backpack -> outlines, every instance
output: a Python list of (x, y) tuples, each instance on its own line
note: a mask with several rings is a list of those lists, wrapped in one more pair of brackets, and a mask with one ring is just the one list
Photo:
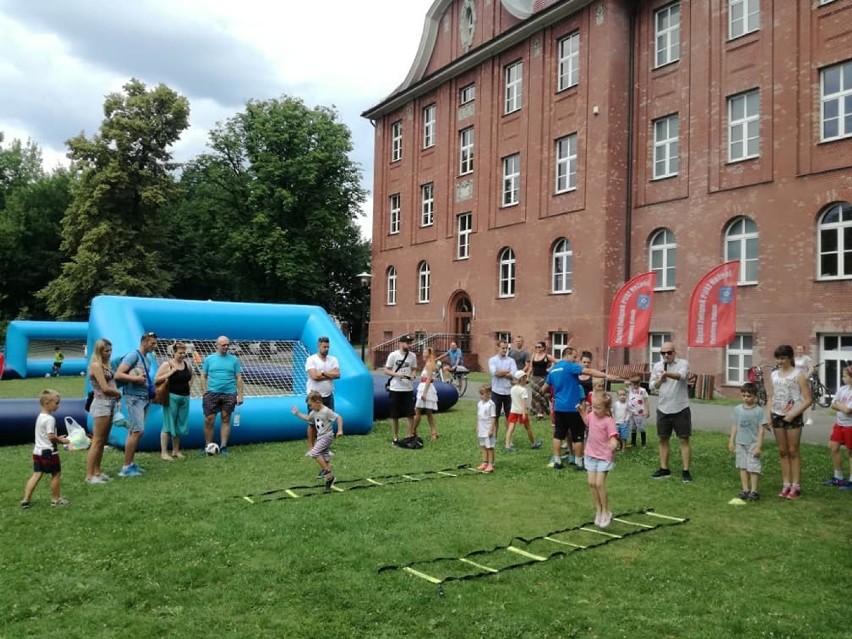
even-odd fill
[[(155, 390), (150, 375), (150, 363), (147, 357), (143, 356), (138, 349), (134, 351), (136, 354), (136, 361), (131, 368), (137, 367), (141, 364), (145, 371), (146, 378), (148, 379), (148, 391), (149, 399), (153, 398), (155, 394)], [(125, 355), (114, 357), (110, 360), (110, 365), (113, 371), (116, 372), (122, 361), (127, 356), (127, 352)], [(127, 387), (128, 383), (126, 382), (115, 380), (117, 388), (122, 391)]]
[(400, 448), (410, 449), (414, 450), (418, 450), (423, 448), (423, 441), (420, 437), (416, 436), (411, 436), (398, 440), (396, 445)]

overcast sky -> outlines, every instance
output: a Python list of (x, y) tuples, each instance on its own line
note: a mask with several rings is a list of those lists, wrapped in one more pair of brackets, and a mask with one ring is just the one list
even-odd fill
[[(65, 140), (83, 131), (90, 137), (101, 125), (104, 96), (135, 76), (150, 86), (161, 82), (189, 98), (191, 108), (190, 126), (174, 149), (177, 161), (188, 160), (204, 150), (210, 128), (242, 110), (246, 100), (275, 98), (285, 94), (302, 98), (308, 106), (335, 106), (353, 134), (354, 160), (363, 167), (365, 188), (372, 189), (373, 128), (359, 114), (382, 99), (404, 80), (417, 52), (426, 13), (433, 0), (317, 0), (308, 2), (255, 0), (0, 0), (0, 127), (7, 145), (13, 138), (34, 140), (42, 149), (47, 169), (65, 161)], [(370, 221), (361, 220), (364, 236), (370, 236)]]

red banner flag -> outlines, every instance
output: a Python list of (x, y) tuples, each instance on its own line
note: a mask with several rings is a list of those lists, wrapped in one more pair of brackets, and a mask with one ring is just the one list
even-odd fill
[(710, 270), (697, 284), (692, 294), (689, 307), (688, 326), (688, 346), (711, 348), (727, 346), (735, 336), (736, 314), (736, 294), (740, 262), (736, 260), (727, 262)]
[(655, 272), (649, 272), (634, 277), (622, 286), (613, 299), (610, 312), (608, 346), (613, 347), (641, 348), (647, 345), (652, 311), (654, 286), (656, 276)]

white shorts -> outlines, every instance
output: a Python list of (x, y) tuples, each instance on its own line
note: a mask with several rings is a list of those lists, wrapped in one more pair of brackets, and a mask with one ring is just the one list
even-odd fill
[(496, 446), (496, 436), (489, 437), (478, 437), (480, 447), (488, 449), (494, 449)]

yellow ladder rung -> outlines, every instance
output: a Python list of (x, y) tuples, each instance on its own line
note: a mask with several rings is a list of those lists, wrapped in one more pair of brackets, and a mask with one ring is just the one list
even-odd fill
[(569, 546), (577, 548), (584, 549), (588, 548), (588, 546), (576, 544), (569, 542), (556, 539), (552, 538), (553, 537), (546, 536), (544, 539), (555, 543)]
[(246, 496), (244, 496), (243, 499), (252, 504), (256, 503), (250, 497)]
[(418, 571), (406, 566), (402, 569), (409, 573), (426, 580), (434, 584), (440, 584), (441, 580), (438, 579), (424, 573)]
[(286, 489), (285, 492), (287, 495), (293, 498), (299, 498), (300, 496), (290, 489)]
[(346, 490), (343, 488), (341, 488), (335, 485), (332, 485), (332, 489), (338, 492), (343, 492)]
[(652, 529), (656, 527), (655, 526), (643, 524), (635, 522), (628, 521), (620, 518), (613, 518), (613, 522), (614, 521), (648, 529)]
[(437, 471), (437, 474), (445, 476), (455, 477), (458, 475), (449, 472), (443, 471)]
[(681, 518), (664, 515), (658, 514), (654, 512), (648, 511), (648, 512), (643, 513), (647, 515), (665, 519), (674, 521), (683, 522), (687, 520), (685, 518)]
[(541, 561), (546, 561), (547, 558), (527, 552), (516, 547), (509, 545), (511, 546), (507, 546), (507, 550), (511, 551), (534, 560)]
[(400, 475), (404, 478), (413, 481), (421, 481), (417, 478), (413, 477), (409, 475), (404, 475), (406, 474), (402, 475)]
[(366, 481), (378, 486), (382, 486), (383, 484), (371, 478), (366, 478)]
[(459, 561), (469, 564), (477, 568), (493, 573), (497, 573), (500, 572), (496, 569), (477, 563), (466, 558), (459, 558)]
[(621, 539), (622, 536), (610, 533), (605, 532), (601, 530), (591, 528), (581, 527), (580, 530), (606, 536), (612, 538)]

